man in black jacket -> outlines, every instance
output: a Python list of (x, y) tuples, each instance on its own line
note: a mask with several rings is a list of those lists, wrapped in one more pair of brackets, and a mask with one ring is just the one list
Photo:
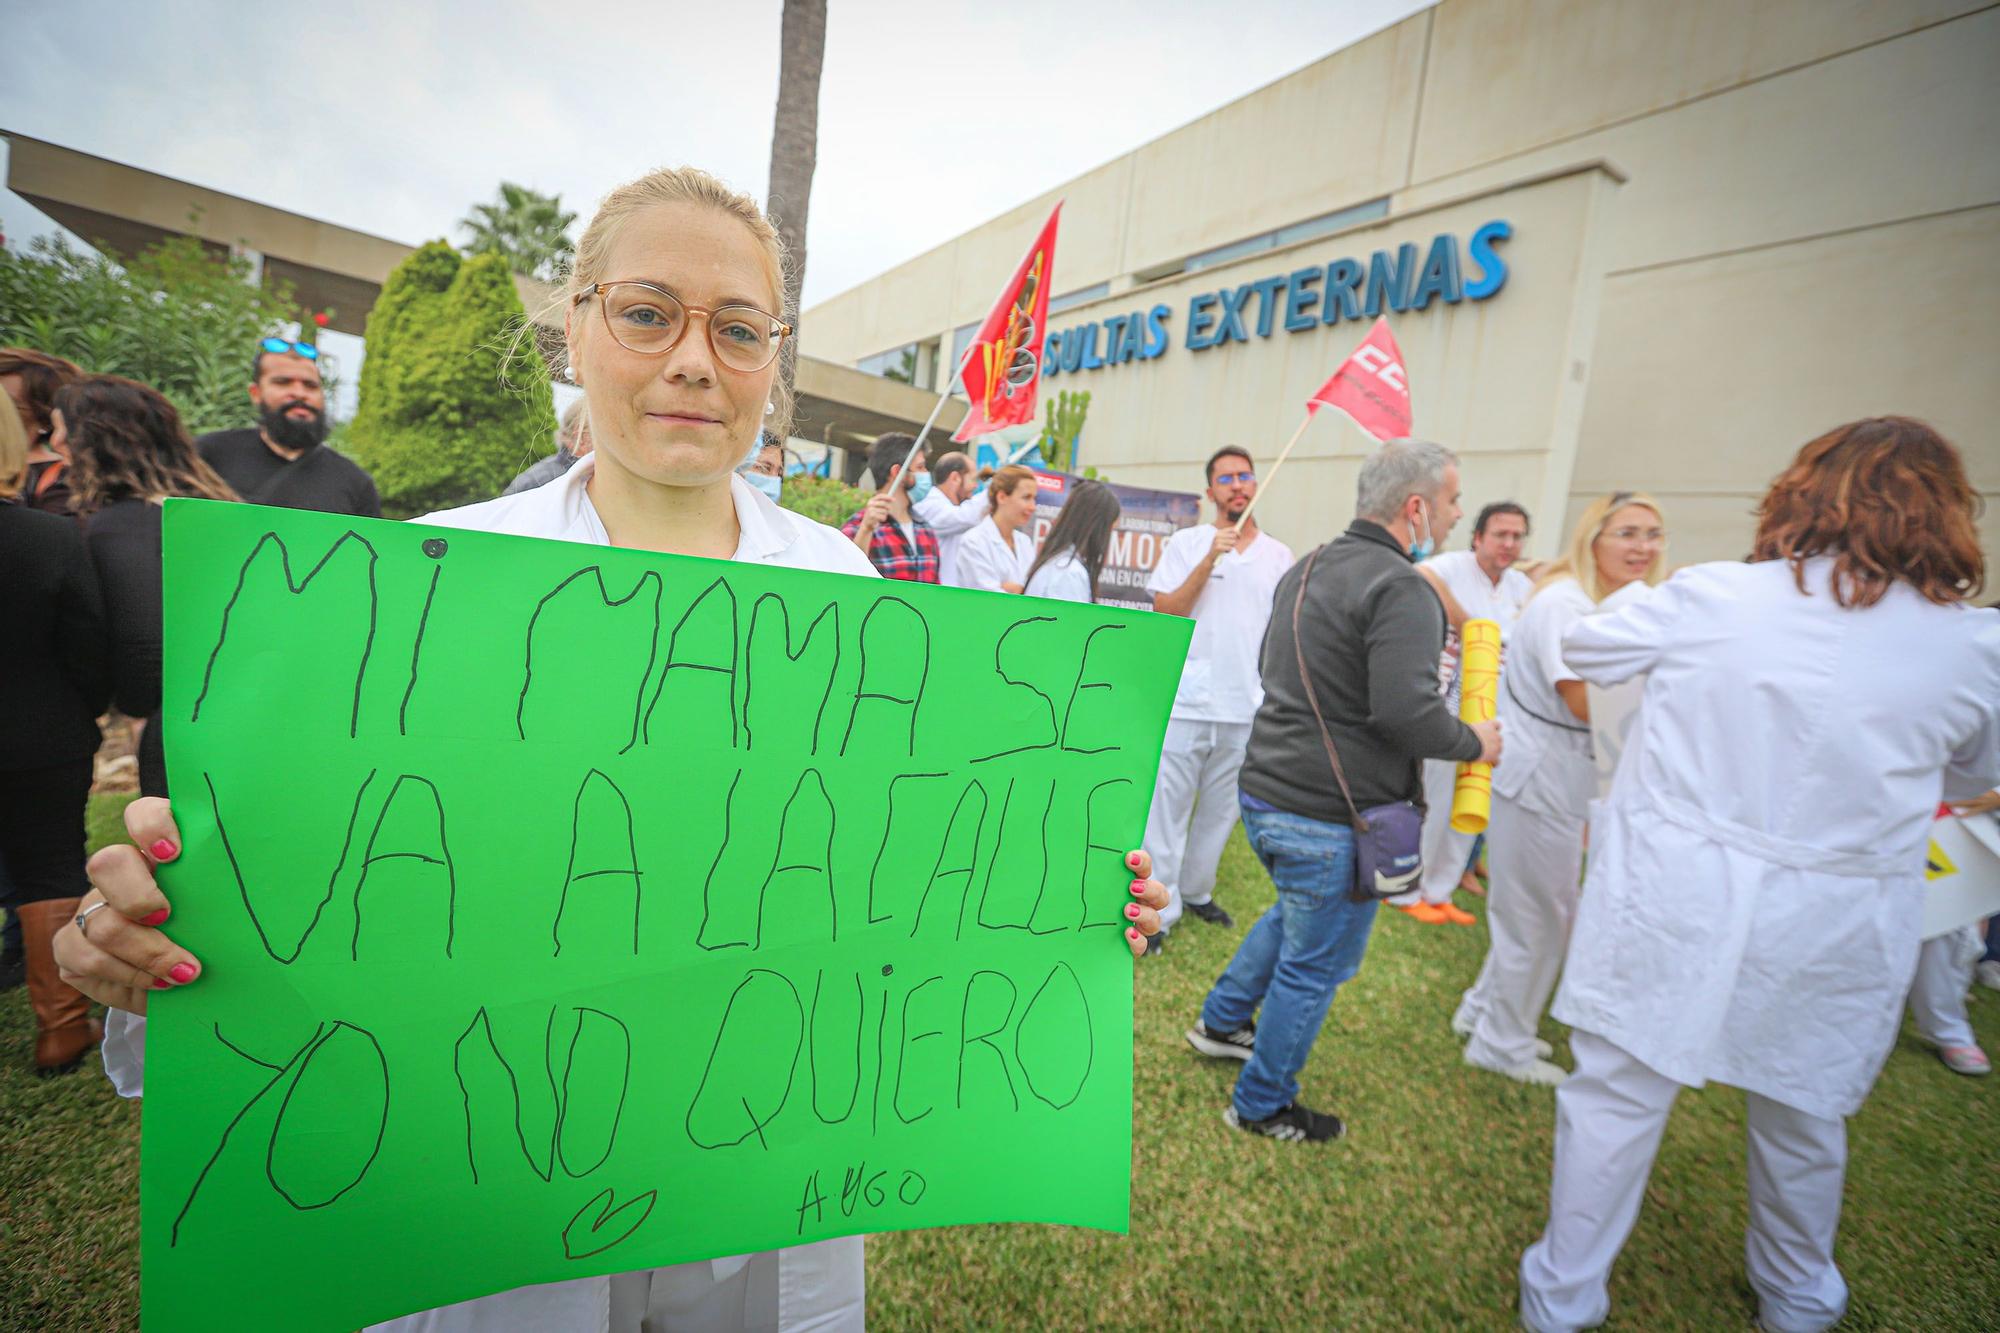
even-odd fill
[(1358, 972), (1378, 905), (1372, 897), (1356, 901), (1353, 818), (1330, 765), (1321, 728), (1298, 671), (1301, 648), (1321, 716), (1338, 752), (1358, 809), (1422, 798), (1422, 759), (1497, 761), (1501, 747), (1497, 721), (1468, 726), (1451, 715), (1437, 689), (1437, 665), (1447, 625), (1442, 604), (1413, 564), (1443, 541), (1460, 516), (1457, 458), (1436, 443), (1400, 439), (1386, 443), (1364, 463), (1357, 486), (1357, 517), (1344, 534), (1319, 550), (1300, 598), (1308, 560), (1295, 565), (1278, 584), (1260, 661), (1265, 700), (1257, 713), (1239, 783), (1246, 833), (1277, 887), (1277, 902), (1253, 927), (1209, 995), (1188, 1040), (1201, 1053), (1246, 1061), (1224, 1118), (1234, 1126), (1288, 1142), (1329, 1141), (1344, 1132), (1339, 1118), (1300, 1105), (1298, 1079), (1338, 986)]

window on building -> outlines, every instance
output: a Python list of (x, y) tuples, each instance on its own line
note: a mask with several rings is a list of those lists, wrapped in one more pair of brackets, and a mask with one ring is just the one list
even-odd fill
[[(954, 331), (950, 362), (942, 368), (940, 374), (953, 374), (959, 365), (977, 334), (980, 326), (978, 321), (961, 326)], [(965, 396), (962, 386), (955, 379), (952, 386), (952, 392), (959, 397)]]
[(911, 343), (863, 358), (856, 362), (857, 369), (883, 378), (927, 389), (935, 387), (937, 372), (936, 364), (939, 340), (935, 338)]
[(1384, 197), (1282, 227), (1189, 256), (1177, 266), (1164, 266), (1136, 275), (1140, 281), (1151, 281), (1180, 272), (1192, 272), (1229, 263), (1253, 254), (1294, 244), (1386, 216), (1389, 200)]
[(1052, 316), (1063, 311), (1097, 300), (1109, 294), (1110, 286), (1108, 280), (1083, 288), (1077, 289), (1051, 298), (1048, 305), (1048, 313)]

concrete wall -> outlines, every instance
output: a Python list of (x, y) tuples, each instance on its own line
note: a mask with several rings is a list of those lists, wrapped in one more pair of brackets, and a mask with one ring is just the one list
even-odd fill
[[(1386, 194), (1387, 221), (1299, 248), (1301, 262), (1429, 236), (1468, 199), (1472, 214), (1513, 218), (1510, 286), (1483, 306), (1392, 317), (1410, 364), (1418, 429), (1466, 453), (1467, 500), (1538, 496), (1536, 550), (1555, 550), (1568, 515), (1602, 489), (1643, 485), (1668, 505), (1676, 560), (1734, 557), (1748, 545), (1750, 503), (1799, 444), (1844, 419), (1893, 411), (1927, 417), (1962, 447), (1988, 500), (1988, 559), (2000, 560), (2000, 320), (1992, 255), (2000, 236), (2000, 5), (1957, 0), (1448, 0), (1171, 133), (807, 313), (805, 348), (843, 362), (978, 319), (1057, 196), (1067, 196), (1055, 291), (1110, 281), (1113, 298), (1059, 315), (1056, 328), (1163, 299), (1183, 313), (1187, 294), (1293, 267), (1278, 252), (1131, 293), (1134, 275), (1181, 256)], [(1085, 456), (1123, 481), (1191, 488), (1216, 441), (1240, 436), (1255, 447), (1288, 434), (1295, 405), (1353, 345), (1355, 329), (1333, 329), (1128, 365), (1051, 384), (1093, 390)], [(1315, 539), (1348, 510), (1357, 438), (1316, 428), (1285, 492), (1264, 502), (1274, 528), (1297, 546)], [(1577, 167), (1610, 162), (1625, 183)]]
[[(1533, 282), (1509, 282), (1494, 298), (1400, 314), (1394, 323), (1423, 431), (1461, 451), (1467, 495), (1513, 495), (1539, 512), (1562, 508), (1583, 405), (1581, 367), (1594, 337), (1602, 269), (1601, 220), (1619, 186), (1602, 165), (1586, 164), (1531, 185), (1412, 210), (1391, 219), (1156, 284), (1068, 311), (1054, 322), (1061, 329), (1163, 303), (1172, 310), (1170, 348), (1156, 359), (1058, 375), (1044, 390), (1087, 389), (1093, 394), (1081, 458), (1123, 482), (1186, 491), (1202, 489), (1204, 459), (1224, 443), (1244, 445), (1265, 471), (1304, 415), (1304, 404), (1368, 327), (1349, 321), (1289, 333), (1277, 322), (1270, 337), (1199, 350), (1186, 347), (1188, 298), (1267, 277), (1415, 243), (1421, 251), (1441, 232), (1467, 237), (1503, 208), (1516, 233), (1501, 249), (1511, 273), (1532, 273)], [(1260, 522), (1301, 551), (1346, 527), (1365, 436), (1334, 412), (1316, 418), (1259, 509)]]

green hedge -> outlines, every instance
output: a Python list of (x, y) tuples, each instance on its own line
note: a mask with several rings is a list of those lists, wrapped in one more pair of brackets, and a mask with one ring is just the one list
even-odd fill
[(492, 497), (528, 462), (553, 450), (554, 420), (551, 385), (531, 337), (516, 337), (526, 318), (504, 257), (492, 254), (466, 259), (441, 239), (420, 247), (390, 274), (368, 318), (357, 414), (347, 435), (358, 461), (373, 474), (388, 517), (401, 517)]

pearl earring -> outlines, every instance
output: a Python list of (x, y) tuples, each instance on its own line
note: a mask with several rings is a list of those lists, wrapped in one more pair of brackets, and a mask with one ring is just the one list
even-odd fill
[(775, 404), (772, 402), (767, 402), (765, 410), (765, 416), (772, 416), (775, 412)]

